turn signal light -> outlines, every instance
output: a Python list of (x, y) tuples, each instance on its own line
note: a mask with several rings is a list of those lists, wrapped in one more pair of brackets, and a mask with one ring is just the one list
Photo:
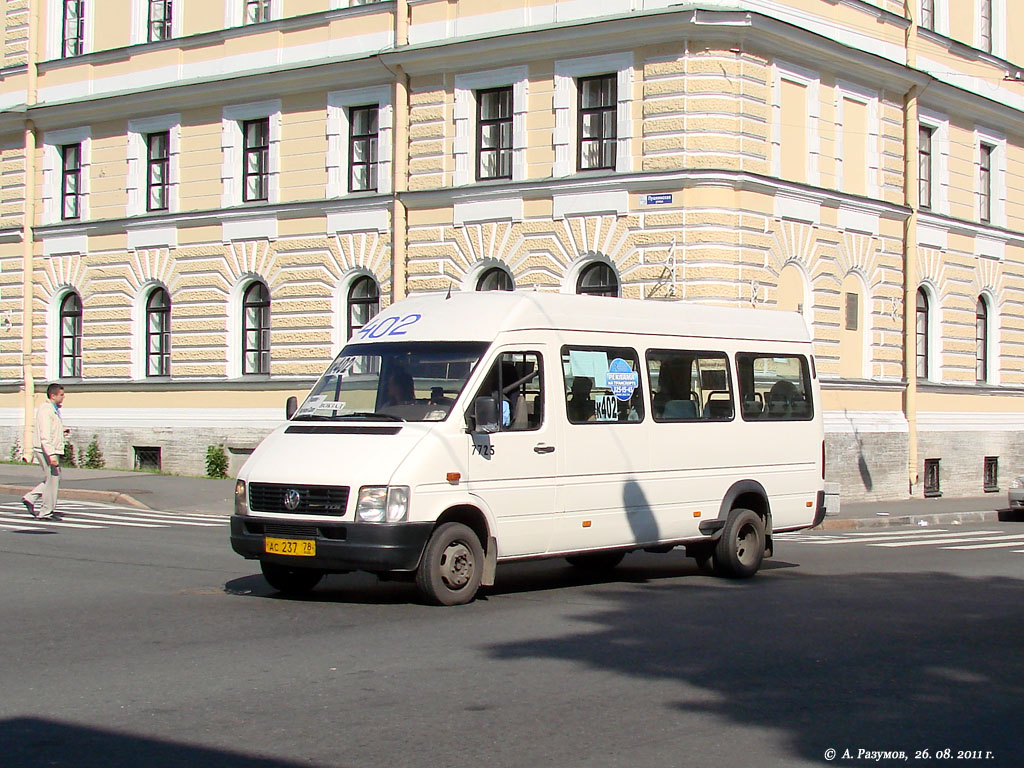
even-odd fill
[(458, 483), (461, 478), (461, 473), (457, 472), (448, 472), (446, 475), (446, 479), (448, 483), (454, 484)]

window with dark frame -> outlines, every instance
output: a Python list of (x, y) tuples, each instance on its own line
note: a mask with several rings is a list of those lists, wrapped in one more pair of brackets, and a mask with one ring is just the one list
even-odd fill
[(668, 350), (649, 350), (646, 355), (648, 374), (651, 390), (651, 412), (655, 422), (715, 420), (726, 421), (734, 418), (734, 411), (728, 359), (724, 353), (708, 351)]
[(992, 181), (992, 159), (994, 147), (983, 142), (980, 146), (979, 189), (980, 198), (979, 203), (979, 216), (981, 221), (987, 223), (991, 221)]
[(992, 22), (992, 0), (980, 0), (979, 15), (979, 43), (981, 50), (991, 53), (993, 49), (992, 40), (993, 29)]
[(919, 26), (931, 30), (935, 30), (935, 15), (934, 0), (921, 0), (921, 13)]
[(845, 293), (844, 297), (845, 301), (845, 326), (846, 330), (856, 331), (859, 327), (859, 295), (855, 293)]
[(264, 22), (270, 20), (270, 16), (271, 0), (245, 0), (245, 5), (244, 24), (250, 24)]
[(61, 378), (76, 378), (81, 377), (82, 365), (82, 305), (79, 295), (74, 292), (70, 292), (62, 300), (59, 312), (59, 324), (60, 334), (58, 368)]
[(998, 481), (998, 457), (989, 456), (984, 458), (983, 473), (983, 489), (985, 493), (999, 492)]
[(349, 289), (347, 303), (348, 311), (347, 338), (351, 338), (354, 334), (362, 328), (380, 311), (380, 300), (379, 289), (375, 280), (367, 275), (354, 280)]
[(170, 39), (172, 35), (172, 0), (149, 0), (148, 27), (148, 41), (152, 42)]
[(645, 410), (643, 389), (641, 385), (639, 356), (633, 348), (586, 346), (566, 346), (561, 347), (561, 359), (563, 375), (566, 414), (571, 424), (606, 423), (639, 423), (644, 420)]
[(146, 377), (165, 377), (170, 375), (170, 322), (171, 304), (168, 292), (161, 287), (152, 291), (147, 301), (146, 310)]
[(614, 169), (616, 165), (617, 123), (617, 75), (613, 74), (578, 79), (579, 108), (578, 113), (578, 146), (577, 169), (582, 170), (597, 170)]
[(244, 144), (243, 171), (243, 202), (268, 201), (269, 117), (252, 120), (243, 121), (242, 126)]
[(477, 91), (477, 180), (512, 179), (513, 92), (512, 86)]
[(940, 459), (924, 459), (924, 497), (941, 497), (941, 486)]
[(610, 266), (601, 262), (595, 262), (582, 270), (577, 281), (576, 294), (617, 297), (619, 290), (619, 283), (614, 271)]
[(169, 148), (170, 140), (169, 131), (148, 134), (146, 138), (147, 148), (147, 211), (167, 210), (169, 206)]
[[(494, 363), (478, 393), (476, 398), (494, 398), (499, 404), (499, 432), (537, 430), (543, 423), (543, 412), (544, 394), (542, 370), (542, 356), (536, 351), (503, 352)], [(431, 390), (431, 402), (443, 402), (446, 394), (439, 386)]]
[(916, 314), (915, 318), (916, 342), (916, 374), (919, 379), (927, 379), (929, 372), (929, 299), (923, 288), (919, 288), (916, 295)]
[(980, 383), (987, 382), (989, 370), (988, 357), (988, 308), (984, 296), (979, 296), (976, 303), (976, 381)]
[(243, 364), (242, 371), (243, 375), (258, 374), (269, 374), (270, 366), (270, 298), (266, 286), (261, 282), (253, 282), (246, 290), (243, 297), (242, 360)]
[(805, 421), (813, 419), (814, 413), (811, 392), (810, 368), (806, 357), (799, 355), (752, 353), (736, 353), (735, 361), (739, 386), (740, 411), (744, 421)]
[(480, 292), (493, 291), (514, 291), (515, 288), (513, 278), (506, 270), (499, 267), (493, 267), (483, 272), (477, 282), (476, 290)]
[(84, 0), (63, 0), (61, 58), (67, 58), (81, 55), (84, 51)]
[(932, 148), (933, 128), (920, 124), (919, 129), (919, 207), (925, 209), (930, 209), (932, 205)]
[(378, 149), (379, 127), (379, 105), (350, 108), (349, 175), (349, 191), (376, 191), (378, 186)]
[(146, 471), (159, 471), (161, 468), (161, 448), (157, 447), (133, 446), (134, 458), (134, 469)]
[(62, 163), (61, 196), (61, 218), (66, 220), (81, 218), (81, 144), (69, 144), (60, 147)]

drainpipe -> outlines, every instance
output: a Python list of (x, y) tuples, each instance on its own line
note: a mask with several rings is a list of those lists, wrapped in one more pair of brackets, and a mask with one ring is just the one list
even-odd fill
[[(905, 203), (911, 212), (906, 221), (904, 236), (904, 298), (903, 302), (904, 340), (904, 375), (906, 383), (903, 400), (903, 408), (908, 427), (907, 465), (909, 495), (913, 496), (919, 485), (917, 417), (916, 320), (916, 301), (919, 278), (917, 258), (919, 197), (919, 121), (918, 102), (920, 94), (920, 86), (912, 86), (906, 95), (904, 112), (905, 118)], [(911, 23), (907, 31), (906, 46), (908, 68), (916, 69), (917, 18), (910, 12)]]
[[(24, 127), (25, 172), (23, 222), (22, 226), (23, 288), (22, 356), (24, 427), (22, 441), (24, 458), (31, 460), (34, 428), (34, 399), (35, 387), (33, 367), (34, 313), (34, 226), (36, 206), (36, 163), (37, 141), (36, 130), (33, 120), (26, 118)], [(27, 45), (26, 107), (30, 108), (36, 103), (38, 46), (37, 38), (39, 29), (38, 16), (40, 3), (29, 3), (29, 11)]]
[[(405, 297), (407, 290), (407, 250), (408, 234), (407, 211), (402, 195), (408, 188), (409, 76), (398, 66), (393, 70), (394, 80), (392, 91), (393, 117), (392, 167), (392, 302)], [(408, 45), (409, 10), (408, 0), (397, 0), (395, 12), (395, 47), (399, 48)]]

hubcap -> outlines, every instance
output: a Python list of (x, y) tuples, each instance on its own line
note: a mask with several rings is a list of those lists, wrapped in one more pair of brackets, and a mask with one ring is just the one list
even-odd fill
[(459, 589), (465, 586), (470, 580), (473, 574), (474, 565), (472, 551), (463, 542), (454, 542), (445, 549), (442, 555), (440, 565), (440, 575), (447, 586), (451, 589)]
[(750, 565), (757, 559), (758, 539), (757, 533), (753, 525), (748, 524), (742, 528), (737, 537), (737, 546), (736, 551), (738, 560), (745, 565)]

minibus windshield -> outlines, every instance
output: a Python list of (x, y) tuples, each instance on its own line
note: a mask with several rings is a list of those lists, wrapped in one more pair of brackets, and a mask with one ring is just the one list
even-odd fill
[(405, 343), (354, 344), (346, 346), (328, 368), (292, 418), (296, 420), (332, 421), (337, 420), (438, 421), (446, 419), (476, 364), (489, 344), (482, 342), (411, 342)]

